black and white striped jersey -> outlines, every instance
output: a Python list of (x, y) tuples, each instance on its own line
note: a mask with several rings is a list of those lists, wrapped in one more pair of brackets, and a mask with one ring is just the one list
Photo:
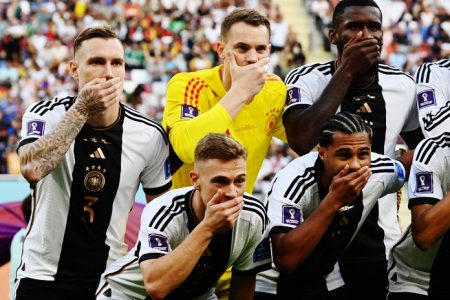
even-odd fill
[[(132, 208), (137, 190), (141, 182), (146, 194), (158, 194), (170, 188), (171, 180), (168, 162), (169, 143), (161, 126), (157, 122), (120, 103), (120, 116), (114, 124), (107, 128), (95, 128), (85, 124), (55, 170), (38, 182), (34, 188), (32, 215), (24, 243), (22, 259), (18, 277), (49, 281), (86, 282), (97, 283), (107, 264), (127, 253), (128, 248), (124, 241), (128, 213)], [(28, 108), (23, 117), (22, 138), (18, 147), (31, 143), (53, 132), (74, 102), (74, 96), (35, 103)]]
[[(380, 64), (378, 68), (378, 79), (369, 86), (363, 89), (355, 89), (349, 88), (343, 100), (339, 110), (358, 114), (373, 129), (372, 151), (381, 154), (394, 158), (396, 144), (400, 133), (414, 130), (420, 127), (418, 119), (417, 107), (415, 103), (415, 85), (412, 77), (401, 71), (388, 65)], [(391, 248), (400, 237), (401, 233), (397, 217), (397, 205), (394, 199), (397, 195), (393, 194), (385, 196), (390, 198), (389, 201), (381, 201), (377, 203), (364, 224), (343, 258), (343, 263), (354, 261), (386, 261)], [(297, 108), (306, 108), (312, 105), (320, 96), (330, 81), (335, 71), (334, 61), (324, 63), (302, 66), (291, 71), (287, 76), (285, 82), (288, 88), (287, 99), (287, 106), (284, 115)]]
[[(191, 187), (187, 187), (170, 191), (146, 205), (141, 218), (141, 227), (137, 244), (129, 253), (112, 264), (102, 276), (102, 281), (99, 287), (97, 299), (106, 299), (104, 293), (110, 294), (112, 299), (116, 299), (117, 295), (125, 295), (127, 299), (145, 299), (147, 295), (144, 286), (139, 266), (140, 262), (150, 259), (155, 259), (167, 254), (177, 248), (186, 238), (199, 222), (192, 212), (192, 197), (195, 190)], [(265, 232), (268, 222), (265, 208), (261, 201), (249, 194), (244, 193), (244, 205), (239, 217), (233, 229), (222, 234), (215, 236), (187, 279), (165, 299), (207, 299), (214, 291), (213, 286), (227, 268), (233, 266), (233, 273), (256, 273), (270, 268), (271, 264), (270, 244)]]
[[(390, 261), (389, 282), (389, 291), (394, 292), (406, 292), (443, 297), (447, 300), (450, 296), (450, 262), (448, 254), (450, 250), (450, 235), (449, 231), (428, 250), (420, 250), (415, 244), (412, 236), (411, 227), (409, 227), (399, 242), (393, 247)], [(408, 184), (409, 206), (424, 204), (435, 204), (442, 200), (444, 196), (450, 192), (450, 133), (448, 132), (437, 136), (423, 140), (416, 148)]]
[[(372, 144), (372, 151), (394, 157), (395, 148), (399, 134), (419, 128), (417, 109), (415, 104), (414, 81), (409, 75), (389, 65), (379, 64), (378, 80), (365, 89), (349, 89), (343, 100), (339, 110), (346, 111), (360, 115), (372, 128), (374, 132)], [(285, 82), (288, 88), (287, 99), (287, 104), (284, 114), (288, 114), (292, 110), (298, 108), (306, 108), (312, 105), (320, 96), (335, 72), (334, 61), (329, 62), (302, 66), (291, 71), (287, 76)]]
[(437, 62), (423, 64), (418, 70), (415, 76), (416, 86), (417, 105), (419, 110), (419, 119), (422, 130), (426, 138), (427, 137), (436, 136), (444, 132), (450, 132), (450, 88), (449, 84), (450, 80), (450, 59), (445, 59)]
[[(312, 294), (321, 293), (335, 289), (344, 284), (342, 280), (336, 263), (360, 228), (372, 208), (381, 196), (400, 190), (405, 180), (405, 172), (403, 166), (398, 162), (383, 155), (372, 153), (371, 169), (373, 174), (352, 207), (337, 213), (318, 245), (307, 260), (299, 266), (296, 270), (289, 274), (281, 273), (278, 282), (278, 290), (283, 290), (297, 291), (301, 294)], [(270, 222), (269, 234), (280, 233), (286, 233), (302, 224), (317, 208), (328, 192), (323, 186), (320, 179), (324, 166), (316, 151), (291, 161), (285, 168), (278, 172), (273, 180), (272, 188), (268, 196), (268, 214)]]

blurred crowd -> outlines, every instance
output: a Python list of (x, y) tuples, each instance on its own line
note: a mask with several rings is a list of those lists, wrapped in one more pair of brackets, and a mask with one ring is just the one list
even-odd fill
[(236, 7), (245, 6), (255, 8), (268, 16), (272, 24), (272, 43), (274, 47), (272, 58), (273, 71), (284, 77), (289, 70), (305, 61), (301, 46), (277, 7), (267, 0), (133, 0), (61, 1), (55, 0), (27, 1), (14, 0), (0, 2), (0, 173), (18, 173), (15, 148), (19, 139), (21, 115), (30, 104), (41, 99), (50, 99), (56, 96), (76, 93), (76, 86), (68, 71), (68, 62), (72, 58), (71, 43), (77, 32), (86, 27), (106, 23), (115, 28), (124, 44), (126, 65), (125, 102), (157, 120), (161, 120), (167, 83), (175, 73), (198, 70), (211, 67), (219, 63), (214, 47), (215, 43), (219, 38), (220, 24), (224, 16)]
[[(426, 62), (434, 61), (450, 56), (450, 1), (446, 0), (376, 0), (380, 7), (383, 13), (383, 24), (384, 36), (382, 56), (383, 62), (408, 72), (414, 75), (420, 65)], [(330, 51), (330, 46), (328, 42), (328, 28), (331, 23), (333, 7), (340, 0), (305, 0), (307, 9), (314, 16), (316, 26), (322, 34), (325, 49)]]
[[(161, 120), (167, 83), (175, 73), (198, 70), (211, 67), (219, 63), (213, 44), (219, 39), (220, 23), (224, 16), (236, 7), (245, 6), (254, 8), (267, 15), (271, 22), (272, 32), (271, 42), (272, 48), (271, 64), (274, 72), (282, 78), (294, 67), (304, 64), (306, 60), (303, 49), (294, 32), (276, 5), (270, 0), (119, 0), (67, 1), (51, 0), (29, 1), (12, 0), (0, 2), (0, 173), (19, 173), (15, 149), (19, 139), (21, 116), (26, 108), (35, 101), (52, 98), (59, 95), (76, 94), (76, 86), (68, 71), (68, 61), (72, 58), (71, 43), (76, 33), (87, 26), (108, 23), (115, 28), (124, 44), (127, 75), (124, 87), (125, 95), (124, 102), (157, 120)], [(450, 55), (450, 0), (377, 0), (384, 14), (384, 48), (382, 54), (383, 61), (413, 74), (422, 63), (439, 59)], [(306, 10), (314, 16), (317, 29), (322, 33), (325, 49), (332, 51), (327, 38), (327, 29), (331, 21), (331, 14), (337, 0), (304, 0)], [(267, 161), (273, 160), (276, 153), (284, 153), (277, 156), (284, 165), (291, 156), (285, 148), (283, 151), (271, 151)], [(271, 177), (261, 174), (260, 180), (263, 184)]]

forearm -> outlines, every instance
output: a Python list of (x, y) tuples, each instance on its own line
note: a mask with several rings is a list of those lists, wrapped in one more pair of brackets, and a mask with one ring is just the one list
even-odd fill
[(254, 274), (250, 275), (239, 275), (233, 274), (231, 279), (230, 288), (230, 293), (229, 300), (252, 300), (254, 296), (255, 286), (255, 282), (256, 282)]
[(163, 299), (174, 290), (187, 278), (194, 268), (201, 256), (207, 248), (213, 236), (212, 232), (206, 228), (200, 223), (178, 247), (168, 254), (157, 259), (148, 261), (141, 262), (141, 271), (143, 275), (144, 283), (147, 293), (154, 299)]
[(412, 208), (413, 215), (412, 216), (412, 231), (414, 240), (418, 247), (422, 249), (427, 249), (433, 246), (450, 228), (450, 220), (448, 217), (450, 214), (450, 193), (446, 193), (448, 194), (439, 202), (427, 209), (420, 210), (416, 207)]
[(311, 106), (305, 109), (297, 109), (292, 111), (288, 111), (283, 117), (283, 123), (286, 130), (286, 134), (289, 144), (298, 155), (303, 155), (309, 152), (318, 142), (318, 136), (320, 129), (326, 120), (331, 116), (335, 114), (341, 104), (351, 82), (351, 78), (338, 70), (334, 75), (320, 96)]
[(272, 239), (274, 258), (274, 263), (280, 271), (289, 273), (296, 269), (300, 265), (311, 255), (324, 235), (339, 207), (331, 203), (327, 197), (321, 202), (319, 207), (300, 225), (291, 231), (285, 234), (281, 234), (279, 238)]
[(219, 104), (217, 104), (210, 110), (194, 118), (176, 123), (169, 129), (169, 138), (175, 151), (181, 160), (186, 163), (192, 163), (194, 160), (194, 151), (197, 144), (201, 139), (209, 133), (225, 133), (227, 129), (231, 125), (232, 121), (231, 117), (223, 106)]
[(39, 139), (32, 143), (22, 146), (19, 150), (19, 155), (21, 171), (23, 175), (31, 184), (35, 184), (55, 169), (84, 125), (87, 119), (87, 113), (83, 110), (82, 105), (78, 105), (77, 101), (67, 112), (63, 118), (58, 124), (56, 129), (51, 133)]

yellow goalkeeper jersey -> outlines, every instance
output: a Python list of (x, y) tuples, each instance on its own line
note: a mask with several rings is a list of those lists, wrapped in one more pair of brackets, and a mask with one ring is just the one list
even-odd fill
[(245, 105), (233, 120), (225, 108), (219, 102), (227, 92), (223, 86), (220, 75), (222, 65), (214, 68), (195, 72), (177, 74), (169, 82), (167, 92), (167, 100), (163, 118), (163, 126), (168, 133), (171, 144), (176, 154), (184, 164), (172, 175), (172, 189), (191, 185), (188, 172), (193, 169), (194, 151), (199, 140), (209, 133), (226, 133), (244, 145), (248, 152), (247, 167), (247, 192), (251, 193), (263, 160), (267, 153), (272, 137), (274, 136), (286, 142), (285, 130), (282, 124), (282, 113), (285, 105), (286, 93), (286, 88), (282, 80), (274, 74), (269, 74), (262, 90), (254, 98), (251, 103)]

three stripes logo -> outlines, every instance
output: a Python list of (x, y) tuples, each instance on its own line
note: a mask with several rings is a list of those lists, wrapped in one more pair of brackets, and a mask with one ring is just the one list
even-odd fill
[(91, 154), (90, 155), (91, 158), (103, 159), (107, 159), (106, 158), (101, 148), (99, 147)]

